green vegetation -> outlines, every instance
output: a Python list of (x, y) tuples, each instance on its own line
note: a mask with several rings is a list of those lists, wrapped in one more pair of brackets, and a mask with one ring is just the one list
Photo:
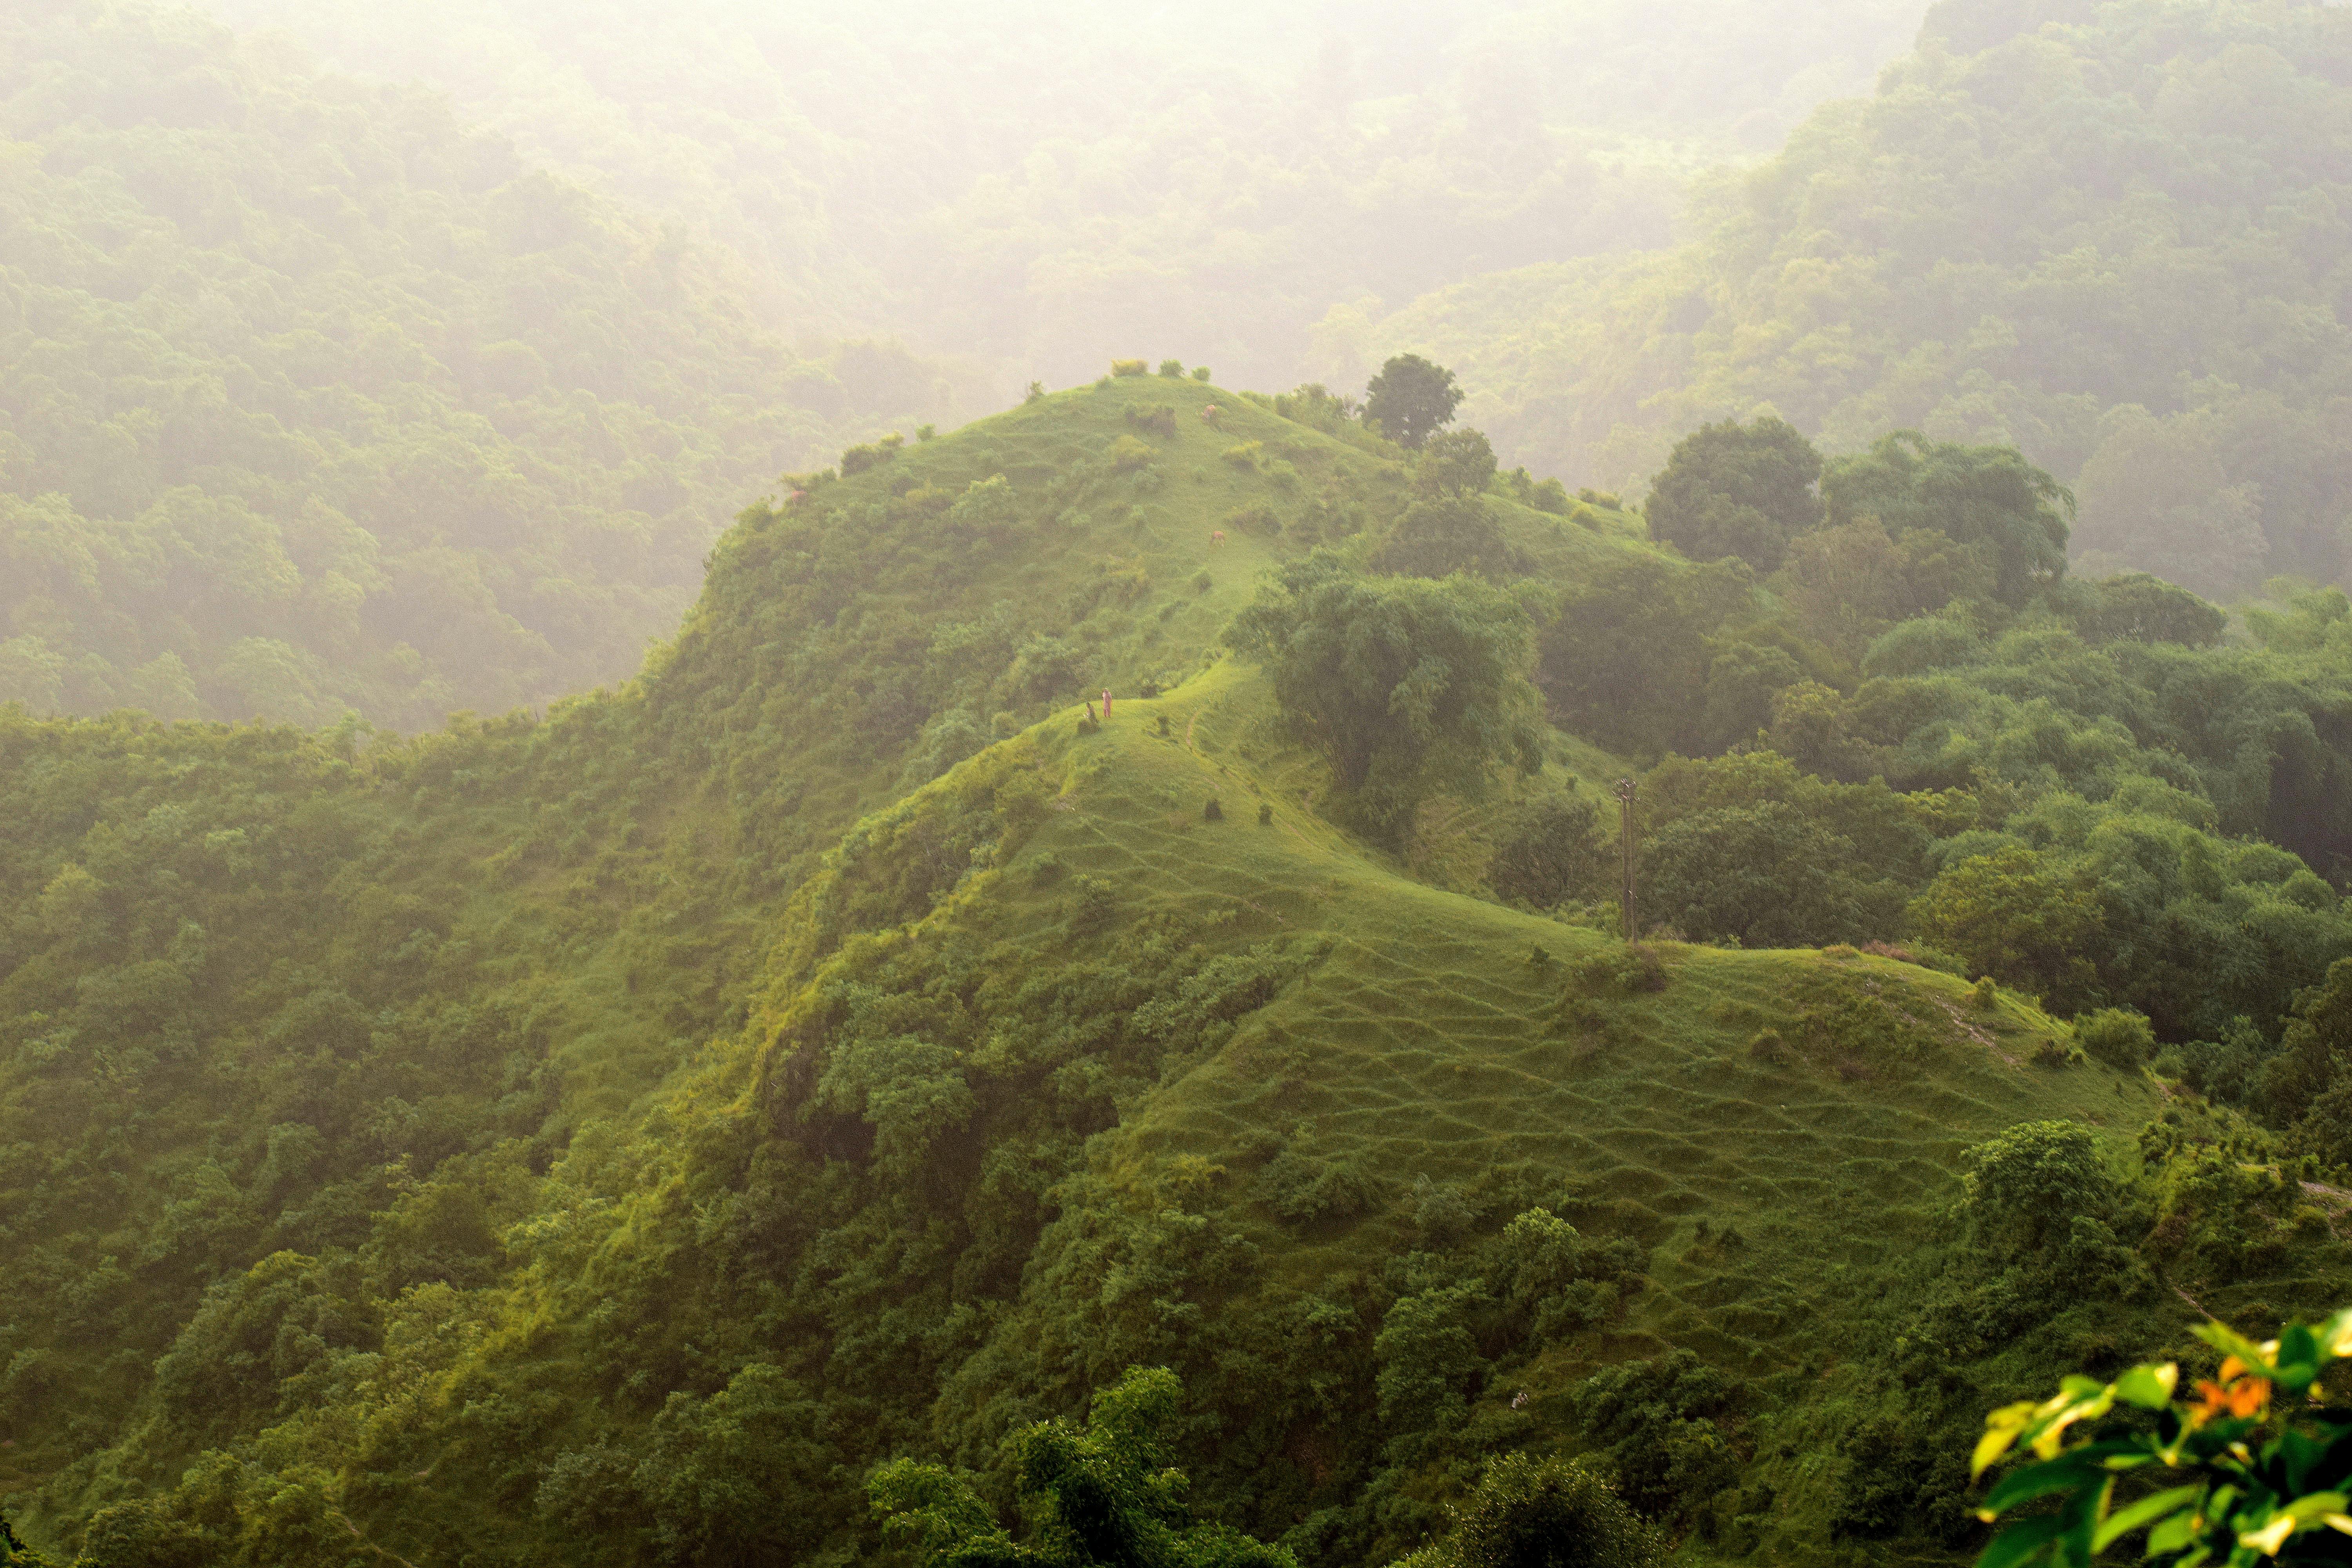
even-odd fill
[[(2021, 1401), (1990, 1414), (1971, 1461), (1979, 1476), (2021, 1444), (2037, 1458), (2002, 1478), (1985, 1500), (1988, 1519), (2037, 1501), (2043, 1507), (2005, 1527), (1980, 1561), (1988, 1563), (2084, 1563), (2117, 1542), (2145, 1541), (2145, 1556), (2183, 1563), (2323, 1563), (2341, 1560), (2342, 1544), (2323, 1531), (2352, 1534), (2352, 1455), (2344, 1440), (2351, 1423), (2326, 1382), (2352, 1349), (2352, 1311), (2342, 1311), (2318, 1323), (2287, 1323), (2273, 1341), (2259, 1344), (2221, 1324), (2200, 1325), (2198, 1337), (2224, 1356), (2212, 1376), (2198, 1380), (2195, 1401), (2177, 1397), (2182, 1369), (2176, 1362), (2136, 1366), (2110, 1384), (2071, 1375), (2047, 1401)], [(2128, 1414), (2153, 1412), (2154, 1429)]]
[(1282, 5), (1228, 13), (1204, 30), (1192, 12), (1132, 13), (1069, 3), (1008, 11), (919, 0), (882, 15), (719, 0), (599, 9), (590, 26), (563, 0), (418, 0), (395, 9), (352, 0), (213, 0), (205, 8), (241, 26), (283, 28), (343, 71), (422, 82), (449, 95), (459, 116), (512, 139), (530, 161), (714, 237), (751, 259), (754, 283), (792, 321), (830, 336), (891, 334), (983, 360), (1007, 395), (1034, 375), (1058, 385), (1097, 375), (1107, 353), (1174, 353), (1217, 365), (1226, 385), (1290, 385), (1327, 310), (1377, 311), (1486, 268), (1665, 243), (1685, 174), (1727, 153), (1768, 149), (1821, 99), (1863, 89), (1917, 26), (1917, 0), (1851, 0), (1769, 13), (1738, 0), (1475, 0), (1445, 8), (1347, 18)]
[[(2324, 595), (2279, 610), (2253, 647), (2136, 641), (2168, 601), (2044, 584), (2011, 604), (1993, 563), (2038, 481), (1907, 527), (1980, 555), (1979, 587), (1874, 637), (1859, 667), (1752, 568), (1687, 563), (1597, 497), (1565, 513), (1527, 505), (1465, 436), (1410, 460), (1318, 392), (1213, 397), (1220, 418), (1160, 420), (1171, 382), (1147, 373), (1053, 394), (930, 442), (889, 443), (742, 512), (682, 631), (624, 689), (422, 736), (0, 715), (0, 1507), (51, 1556), (99, 1564), (822, 1562), (876, 1555), (1003, 1561), (1515, 1562), (1529, 1540), (1617, 1563), (1662, 1550), (1826, 1565), (1856, 1549), (1949, 1553), (1976, 1540), (1960, 1434), (2092, 1352), (2120, 1365), (2176, 1343), (2199, 1300), (2250, 1331), (2331, 1296), (2348, 1262), (2326, 1116), (2343, 1094), (2352, 964), (2335, 889), (2272, 838), (2332, 843), (2331, 752), (2225, 749), (2231, 724), (2321, 725), (2350, 651)], [(1696, 670), (1627, 710), (1626, 733), (1671, 736), (1675, 704), (1762, 691), (1767, 738), (1696, 757), (1605, 730), (1606, 697), (1562, 683), (1606, 612)], [(1911, 941), (1912, 910), (2002, 908), (2013, 884), (2087, 889), (2099, 914), (2086, 976), (1997, 919), (2020, 958), (1996, 980)], [(1636, 771), (1652, 888), (1670, 866), (1726, 929), (1614, 942), (1602, 889), (1618, 858), (1597, 787)], [(1525, 567), (1509, 584), (1381, 571), (1394, 530), (1433, 493), (1476, 505)], [(1742, 855), (1814, 861), (1778, 910), (1709, 879)], [(2263, 1090), (2238, 1110), (2188, 1087), (2190, 1057)]]
[(1176, 1413), (1181, 1384), (1167, 1368), (1135, 1369), (1096, 1396), (1083, 1433), (1058, 1420), (1036, 1423), (1014, 1439), (1016, 1494), (1036, 1523), (1034, 1545), (1014, 1543), (971, 1488), (942, 1467), (898, 1460), (877, 1470), (867, 1487), (887, 1539), (908, 1541), (922, 1568), (971, 1568), (1037, 1564), (1041, 1568), (1118, 1568), (1136, 1563), (1167, 1564), (1169, 1568), (1294, 1568), (1291, 1556), (1226, 1528), (1192, 1521), (1184, 1474), (1170, 1465), (1166, 1435)]
[(1475, 393), (1465, 410), (1510, 455), (1612, 486), (1639, 486), (1682, 433), (1712, 420), (1776, 415), (1835, 453), (1862, 451), (1891, 429), (1911, 427), (1941, 443), (2015, 447), (2074, 489), (2082, 574), (2141, 568), (2223, 600), (2254, 593), (2271, 574), (2352, 582), (2345, 532), (2347, 437), (2338, 411), (2352, 377), (2345, 281), (2352, 236), (2335, 216), (2346, 163), (2352, 15), (2340, 6), (2134, 0), (2091, 6), (1948, 0), (1930, 9), (1916, 50), (1882, 75), (1874, 97), (1820, 107), (1771, 161), (1701, 184), (1690, 245), (1627, 259), (1565, 259), (1461, 282), (1395, 312), (1335, 310), (1314, 373), (1349, 381), (1402, 347), (1454, 364)]
[(1402, 1561), (1415, 1568), (1519, 1568), (1525, 1564), (1557, 1564), (1560, 1568), (1643, 1568), (1664, 1559), (1656, 1536), (1590, 1470), (1557, 1460), (1538, 1463), (1521, 1454), (1496, 1460), (1468, 1500), (1453, 1510), (1444, 1540)]
[(351, 708), (381, 723), (427, 727), (454, 710), (539, 703), (628, 675), (693, 600), (705, 552), (745, 496), (873, 421), (940, 407), (936, 373), (897, 350), (845, 349), (822, 363), (802, 358), (745, 316), (741, 271), (719, 253), (652, 228), (526, 163), (506, 142), (461, 131), (444, 104), (418, 93), (311, 74), (184, 14), (76, 4), (15, 8), (0, 25), (0, 700), (86, 715), (128, 705), (166, 717), (333, 722)]
[(1370, 381), (1362, 406), (1366, 422), (1407, 449), (1419, 450), (1439, 428), (1451, 422), (1464, 396), (1453, 373), (1412, 353), (1392, 356)]

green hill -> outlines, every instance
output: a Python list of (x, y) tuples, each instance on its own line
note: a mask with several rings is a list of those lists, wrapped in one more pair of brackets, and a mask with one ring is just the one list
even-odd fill
[[(0, 1492), (21, 1533), (93, 1563), (828, 1562), (877, 1551), (861, 1479), (894, 1453), (944, 1457), (1003, 1496), (1002, 1438), (1141, 1363), (1181, 1373), (1196, 1503), (1318, 1563), (1385, 1563), (1423, 1540), (1494, 1452), (1586, 1452), (1698, 1557), (1952, 1556), (1974, 1531), (1955, 1471), (1987, 1404), (2044, 1387), (2055, 1370), (2176, 1343), (2196, 1301), (2252, 1323), (2341, 1294), (2336, 1150), (2253, 1094), (2291, 1142), (2226, 1106), (2212, 1046), (2262, 1084), (2327, 1090), (2334, 1013), (2292, 991), (2351, 948), (2335, 890), (2253, 832), (2302, 826), (2299, 805), (2220, 834), (2184, 703), (2172, 762), (2093, 700), (2259, 670), (2278, 713), (2325, 710), (2342, 618), (2315, 602), (2273, 651), (2091, 643), (2099, 598), (1980, 605), (1986, 635), (2072, 652), (2073, 708), (1979, 672), (1979, 771), (1898, 795), (1766, 750), (1650, 763), (1688, 693), (1666, 681), (1613, 709), (1584, 632), (1701, 651), (1699, 706), (1780, 657), (1845, 681), (1786, 684), (1770, 722), (1785, 743), (1832, 698), (1873, 714), (1936, 674), (1857, 678), (1749, 578), (1684, 563), (1608, 503), (1471, 468), (1462, 494), (1312, 395), (1259, 399), (1169, 376), (1123, 375), (1035, 401), (936, 441), (863, 447), (742, 514), (683, 629), (626, 688), (416, 738), (0, 712), (0, 797), (25, 829), (0, 841)], [(1643, 771), (1644, 863), (1738, 816), (1759, 779), (1811, 826), (1803, 852), (1857, 886), (1935, 889), (2019, 852), (2060, 887), (2084, 867), (2117, 955), (2057, 973), (2086, 1009), (2156, 984), (2123, 950), (2218, 923), (2202, 969), (2263, 1016), (2217, 1043), (2168, 1025), (2161, 1078), (2120, 1014), (2067, 1026), (2035, 1005), (2032, 941), (2011, 983), (1969, 984), (1932, 951), (1614, 940), (1604, 839), (1568, 837), (1587, 870), (1515, 907), (1494, 894), (1514, 847), (1624, 770)], [(1550, 707), (1541, 770), (1424, 794), (1379, 842), (1342, 830), (1349, 807), (1255, 669), (1218, 653), (1223, 627), (1281, 569), (1344, 569), (1449, 542), (1509, 566)], [(1718, 903), (1703, 889), (1650, 918), (1693, 921)]]
[(2341, 6), (2125, 3), (2035, 5), (1948, 0), (1930, 10), (1916, 52), (1887, 68), (1874, 97), (1820, 108), (1762, 167), (1721, 176), (1694, 208), (1702, 238), (1626, 262), (1561, 260), (1456, 284), (1376, 321), (1341, 313), (1326, 325), (1328, 372), (1336, 381), (1403, 346), (1437, 355), (1480, 392), (1465, 413), (1526, 460), (1614, 486), (1639, 487), (1675, 438), (1701, 422), (1771, 408), (1839, 451), (1906, 426), (1946, 440), (2012, 443), (2075, 488), (2082, 508), (2075, 544), (2087, 570), (2150, 570), (2220, 598), (2253, 591), (2268, 573), (2347, 582), (2342, 402), (2352, 374), (2347, 232), (2339, 216), (2352, 18)]
[(743, 499), (778, 472), (853, 436), (950, 411), (938, 369), (882, 347), (796, 353), (759, 312), (761, 285), (727, 254), (645, 223), (525, 163), (507, 142), (463, 131), (437, 99), (318, 73), (185, 13), (59, 3), (13, 8), (0, 28), (0, 698), (85, 715), (130, 705), (169, 717), (333, 722), (348, 709), (404, 729), (436, 725), (454, 710), (499, 710), (626, 677), (693, 601), (703, 555)]

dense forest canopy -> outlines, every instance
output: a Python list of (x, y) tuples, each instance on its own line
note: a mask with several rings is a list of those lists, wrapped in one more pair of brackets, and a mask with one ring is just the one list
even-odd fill
[(342, 68), (424, 81), (551, 167), (708, 231), (765, 265), (786, 300), (833, 331), (904, 333), (927, 351), (981, 356), (1011, 389), (1034, 377), (1066, 384), (1130, 343), (1208, 360), (1234, 384), (1286, 386), (1297, 380), (1307, 330), (1335, 305), (1374, 310), (1480, 271), (1664, 243), (1685, 173), (1722, 156), (1760, 153), (1822, 98), (1862, 90), (1916, 26), (1909, 0), (1771, 8), (1717, 0), (1277, 5), (1229, 10), (1107, 8), (1073, 0), (982, 8), (937, 2), (874, 9), (707, 0), (658, 7), (517, 0), (406, 5), (220, 0), (207, 8), (241, 26), (279, 26)]
[[(930, 441), (866, 444), (741, 514), (681, 633), (625, 689), (423, 737), (0, 714), (0, 785), (24, 828), (0, 844), (1, 1504), (22, 1533), (92, 1568), (437, 1563), (959, 1561), (1114, 1562), (1137, 1539), (1170, 1561), (1355, 1568), (1582, 1521), (1631, 1568), (1660, 1549), (1825, 1566), (1881, 1552), (1944, 1560), (1982, 1537), (1962, 1461), (1985, 1411), (2092, 1357), (2183, 1352), (2190, 1298), (2253, 1329), (2326, 1305), (2347, 1275), (2338, 1205), (2352, 1179), (2352, 914), (2334, 884), (2352, 826), (2352, 609), (2333, 591), (2255, 615), (2237, 645), (2210, 605), (2153, 578), (2070, 579), (2063, 492), (2013, 452), (1897, 435), (1826, 461), (1781, 425), (1720, 425), (1676, 452), (1664, 489), (1702, 519), (1746, 493), (1780, 563), (1692, 563), (1614, 504), (1501, 470), (1475, 431), (1391, 444), (1326, 392), (1236, 395), (1168, 364), (1119, 371)], [(1644, 942), (1613, 941), (1616, 853), (1595, 800), (1635, 773)], [(1821, 472), (1817, 510), (1779, 479)]]
[(445, 104), (417, 91), (320, 76), (184, 13), (45, 3), (0, 20), (0, 699), (86, 713), (128, 704), (171, 718), (267, 716), (320, 725), (354, 708), (376, 722), (424, 727), (459, 709), (505, 710), (626, 676), (692, 600), (703, 556), (726, 518), (779, 471), (881, 421), (947, 413), (949, 389), (935, 370), (889, 348), (795, 351), (744, 303), (743, 268), (530, 166), (502, 139), (462, 130)]
[(2222, 598), (2256, 589), (2268, 573), (2347, 581), (2352, 552), (2352, 12), (2341, 6), (2136, 0), (2035, 6), (1949, 0), (1929, 12), (1917, 50), (1887, 69), (1874, 98), (1821, 108), (1767, 164), (1713, 181), (1696, 207), (1705, 237), (1632, 262), (1562, 264), (1466, 281), (1385, 319), (1334, 318), (1321, 369), (1348, 380), (1399, 345), (1433, 353), (1481, 389), (1467, 416), (1491, 431), (1507, 458), (1638, 487), (1681, 433), (1707, 420), (1771, 410), (1838, 451), (1907, 426), (1941, 440), (2015, 445), (2074, 489), (2081, 509), (2074, 546), (2085, 573), (2145, 569)]
[[(2352, 1085), (2352, 596), (2325, 584), (2345, 541), (2347, 14), (2280, 1), (1941, 0), (1873, 98), (1832, 106), (1917, 19), (1877, 0), (1798, 13), (1706, 0), (1164, 10), (442, 5), (215, 0), (243, 36), (189, 11), (37, 0), (0, 26), (0, 1552), (9, 1568), (1444, 1568), (1959, 1563), (2011, 1502), (2071, 1486), (2068, 1512), (2014, 1521), (1992, 1562), (2162, 1511), (2056, 1450), (2064, 1427), (2144, 1447), (2187, 1431), (2209, 1481), (2294, 1458), (2288, 1490), (2329, 1482), (2284, 1430), (2350, 1332)], [(2337, 1493), (2286, 1515), (2235, 1480), (2161, 1527), (2305, 1562)], [(1778, 158), (1703, 178), (1697, 238), (1663, 249), (1689, 170), (1759, 152), (1803, 119)], [(1558, 452), (1646, 501), (1528, 471), (1518, 454)], [(1984, 1489), (1999, 1446), (2044, 1457)], [(953, 428), (992, 378), (1011, 407)]]

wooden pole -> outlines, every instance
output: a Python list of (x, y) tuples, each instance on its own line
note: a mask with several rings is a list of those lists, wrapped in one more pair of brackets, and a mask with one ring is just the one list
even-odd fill
[(1621, 804), (1621, 844), (1622, 868), (1621, 908), (1625, 941), (1635, 941), (1639, 931), (1636, 906), (1635, 862), (1633, 806), (1634, 795), (1634, 783), (1630, 777), (1618, 781), (1615, 793)]

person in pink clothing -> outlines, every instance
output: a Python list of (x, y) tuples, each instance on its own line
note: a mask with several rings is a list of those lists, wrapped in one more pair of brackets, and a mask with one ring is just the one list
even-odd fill
[(1110, 716), (1112, 698), (1110, 690), (1107, 688), (1102, 694), (1102, 715), (1106, 720)]

